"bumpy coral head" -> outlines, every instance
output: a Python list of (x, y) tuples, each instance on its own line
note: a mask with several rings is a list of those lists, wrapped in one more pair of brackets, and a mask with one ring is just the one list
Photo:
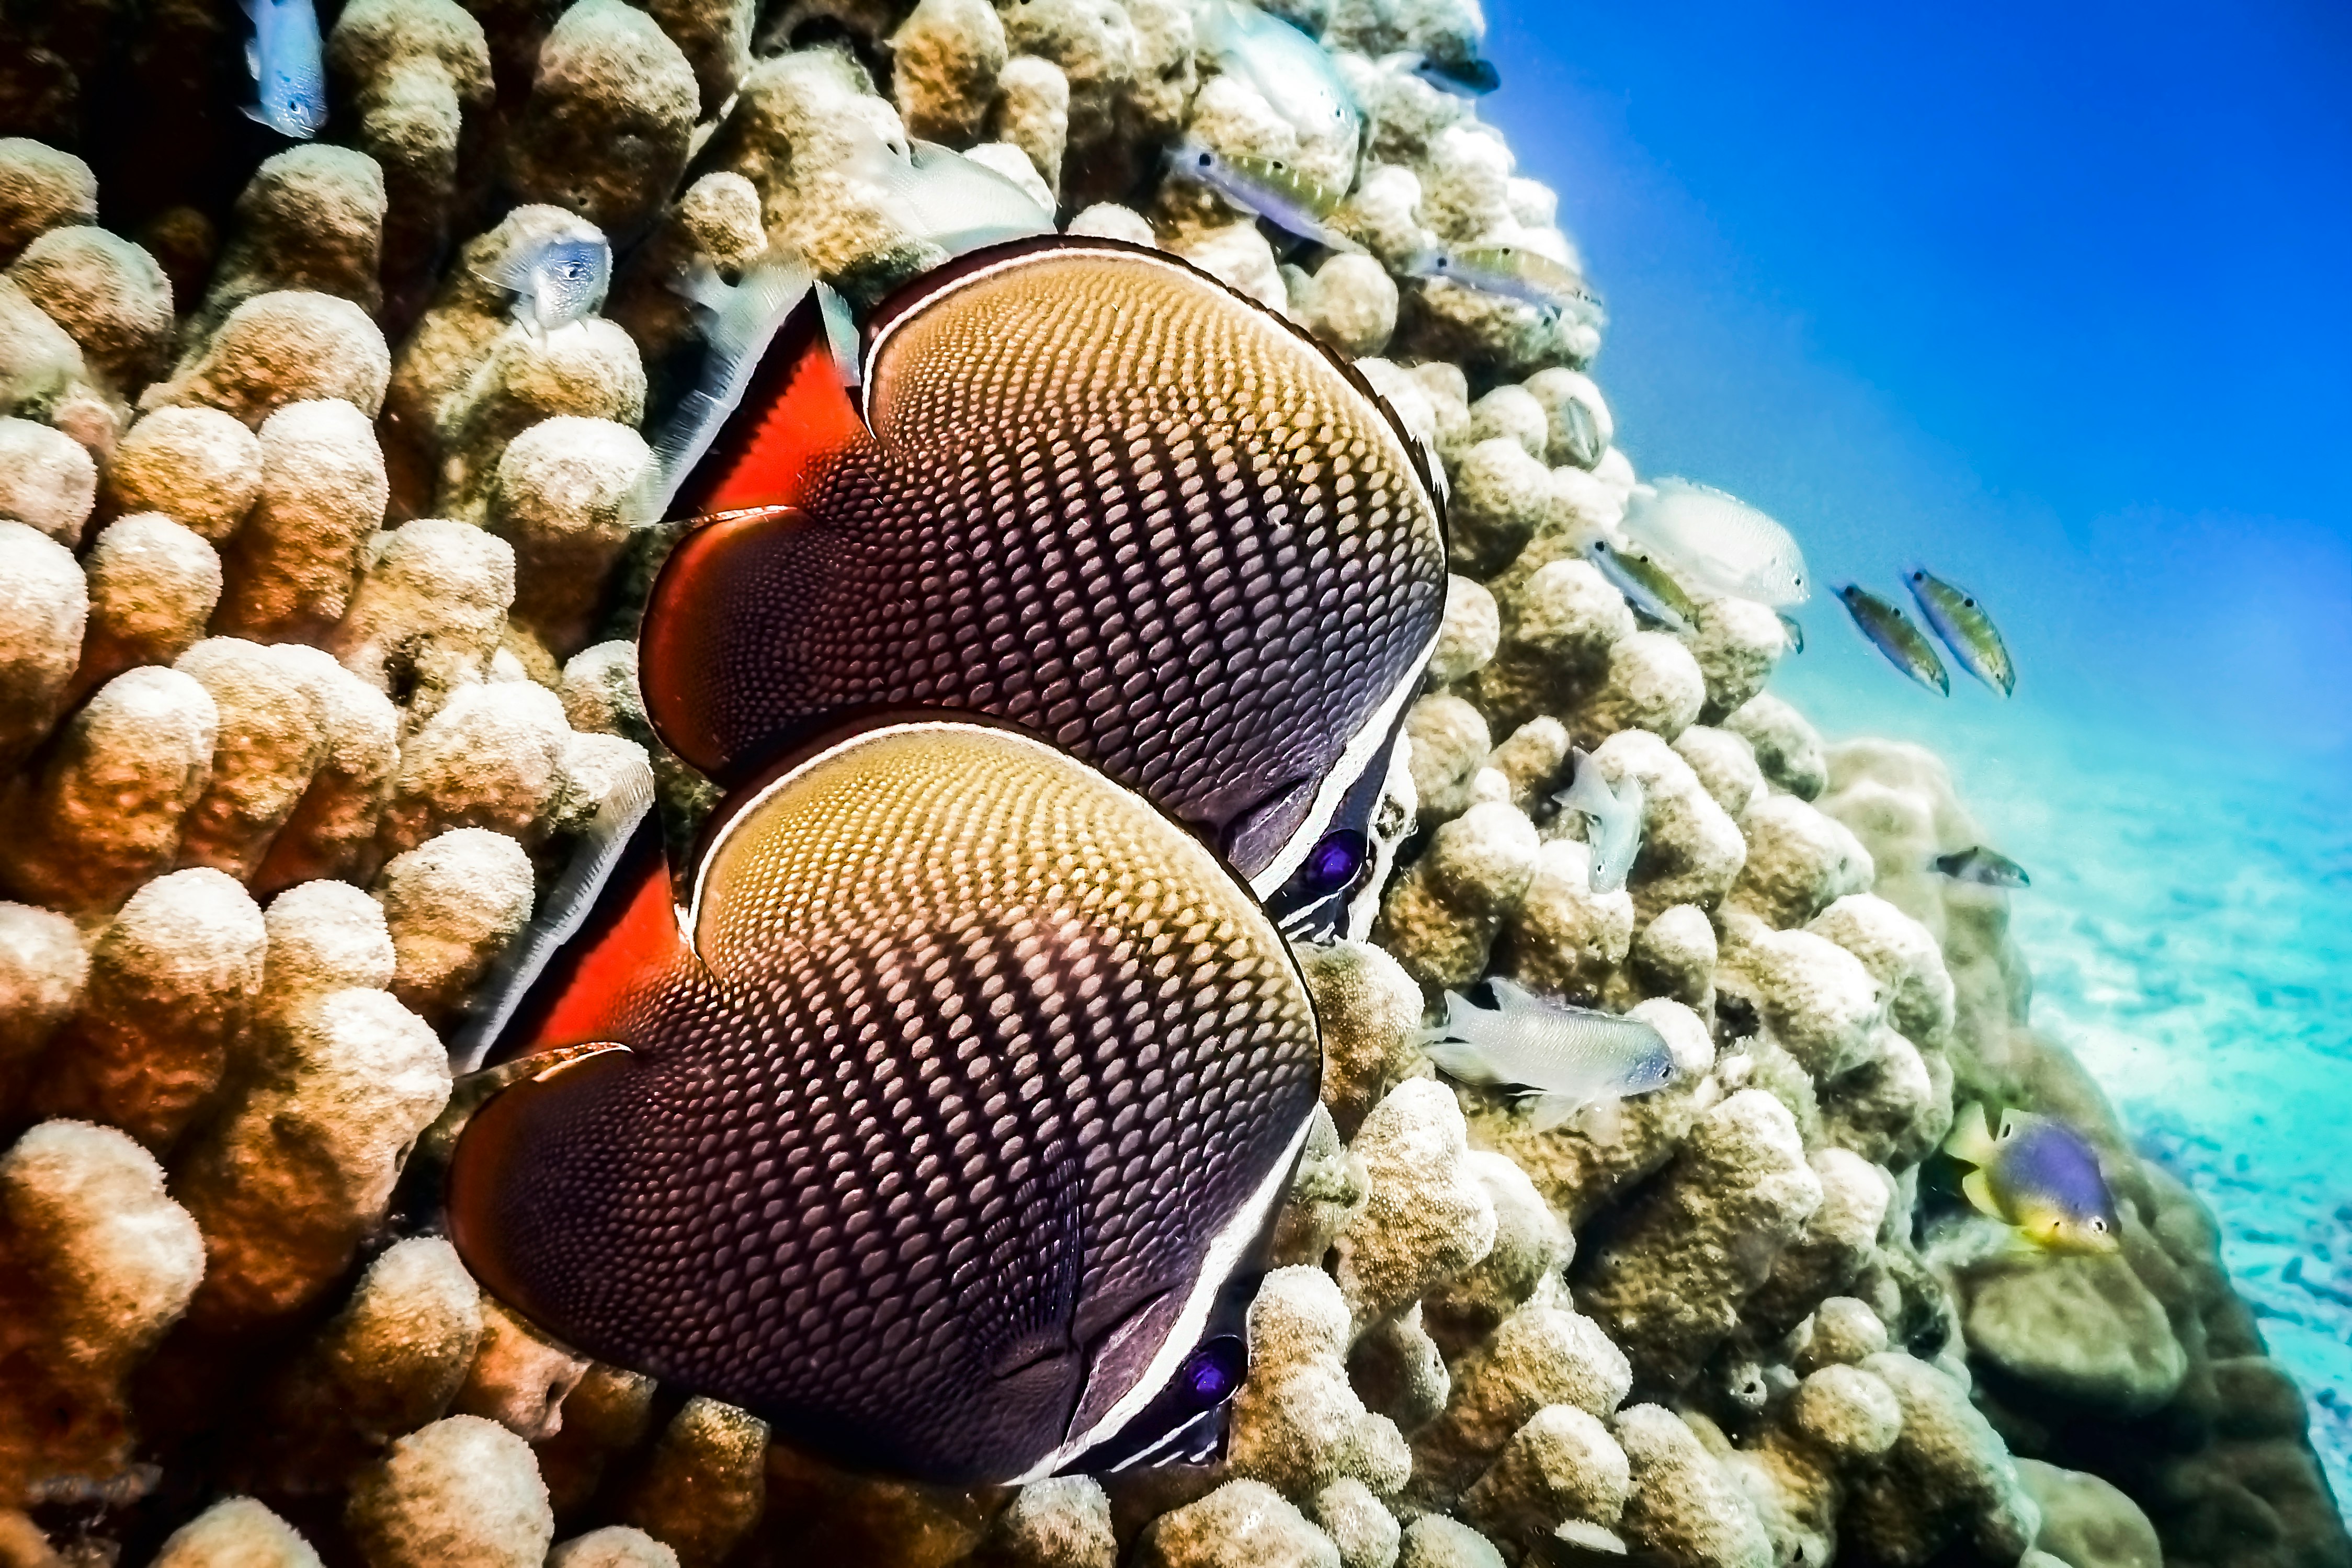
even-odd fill
[(989, 247), (923, 277), (883, 303), (863, 328), (861, 401), (850, 404), (812, 306), (783, 331), (673, 509), (714, 515), (676, 550), (654, 590), (642, 635), (642, 674), (651, 718), (674, 750), (719, 778), (740, 779), (777, 746), (847, 708), (913, 702), (997, 714), (1142, 792), (1203, 836), (1302, 935), (1328, 931), (1364, 861), (1345, 852), (1363, 837), (1410, 699), (1443, 619), (1446, 552), (1433, 478), (1419, 450), (1362, 377), (1279, 317), (1170, 255), (1112, 241), (1055, 237)]
[(461, 1136), (447, 1184), (452, 1240), (493, 1292), (583, 1351), (766, 1415), (783, 1435), (839, 1458), (929, 1480), (969, 1485), (1191, 1454), (1244, 1370), (1238, 1331), (1266, 1231), (1318, 1100), (1321, 1048), (1304, 984), (1278, 933), (1223, 863), (1143, 798), (1038, 740), (992, 725), (935, 714), (873, 720), (814, 742), (740, 793), (698, 865), (677, 962), (616, 1021), (614, 1048), (572, 1058), (492, 1098)]

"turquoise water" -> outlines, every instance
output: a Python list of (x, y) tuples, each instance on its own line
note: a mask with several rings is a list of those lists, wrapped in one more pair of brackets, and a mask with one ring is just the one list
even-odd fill
[[(2029, 867), (2035, 885), (2014, 900), (2012, 931), (2035, 975), (2033, 1020), (2072, 1048), (2103, 1085), (2142, 1149), (2186, 1180), (2219, 1215), (2228, 1266), (2276, 1354), (2312, 1395), (2313, 1436), (2340, 1503), (2352, 1497), (2352, 773), (2340, 758), (2254, 760), (2216, 752), (2195, 734), (2114, 714), (2053, 713), (2026, 699), (2002, 705), (1963, 689), (1948, 703), (1899, 683), (1861, 679), (1840, 658), (1779, 682), (1832, 736), (1871, 732), (1919, 740), (1948, 758), (1963, 797), (1993, 842)], [(1822, 637), (1852, 635), (1813, 607)]]

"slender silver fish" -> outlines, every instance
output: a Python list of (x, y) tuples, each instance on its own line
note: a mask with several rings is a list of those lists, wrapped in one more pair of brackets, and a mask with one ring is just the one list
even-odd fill
[(1643, 836), (1645, 801), (1641, 778), (1630, 773), (1612, 787), (1588, 752), (1571, 749), (1573, 773), (1570, 788), (1554, 796), (1557, 805), (1581, 813), (1587, 818), (1592, 852), (1591, 887), (1597, 893), (1621, 890), (1639, 852)]
[(1949, 679), (1931, 643), (1896, 605), (1854, 584), (1849, 584), (1838, 591), (1860, 632), (1896, 668), (1918, 683), (1948, 696)]
[(1976, 597), (1964, 590), (1916, 567), (1906, 574), (1907, 584), (1926, 620), (1964, 668), (2005, 696), (2014, 691), (2015, 668), (2000, 633)]
[(1494, 975), (1486, 981), (1498, 1005), (1493, 1010), (1476, 1007), (1458, 993), (1446, 992), (1444, 1025), (1420, 1032), (1416, 1042), (1444, 1071), (1468, 1083), (1519, 1086), (1537, 1101), (1530, 1125), (1538, 1131), (1556, 1126), (1587, 1104), (1653, 1091), (1672, 1082), (1676, 1069), (1664, 1037), (1647, 1022), (1538, 997), (1507, 978)]

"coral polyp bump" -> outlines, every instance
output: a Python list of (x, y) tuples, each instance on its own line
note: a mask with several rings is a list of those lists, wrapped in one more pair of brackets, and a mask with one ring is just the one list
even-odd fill
[[(609, 1563), (1385, 1567), (1623, 1558), (1669, 1568), (2141, 1563), (2313, 1568), (2347, 1560), (2302, 1401), (2226, 1274), (2203, 1204), (2132, 1147), (2096, 1087), (2031, 1019), (2010, 889), (1942, 762), (1915, 745), (1824, 738), (1771, 687), (1807, 571), (1795, 540), (1738, 502), (1637, 476), (1593, 368), (1605, 327), (1556, 199), (1482, 119), (1484, 21), (1467, 0), (1192, 6), (1176, 0), (579, 0), (570, 5), (267, 0), (270, 23), (321, 22), (325, 95), (269, 124), (234, 6), (9, 5), (0, 31), (0, 1557), (30, 1563), (371, 1568)], [(2021, 1247), (2032, 1184), (1941, 1181), (1957, 1104), (2063, 1125), (2115, 1247)], [(1449, 991), (1642, 1047), (1564, 1122), (1522, 1092), (1562, 1058), (1442, 1073)], [(1310, 236), (1168, 167), (1180, 145), (1306, 194)], [(1630, 546), (1673, 581), (1595, 567)], [(576, 293), (533, 260), (587, 258)]]

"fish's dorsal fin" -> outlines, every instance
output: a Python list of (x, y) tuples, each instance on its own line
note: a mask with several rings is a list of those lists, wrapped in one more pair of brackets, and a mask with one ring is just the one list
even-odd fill
[(680, 942), (649, 769), (602, 805), (522, 938), (511, 943), (452, 1041), (455, 1068), (465, 1073), (542, 1046), (566, 1045), (604, 1036), (630, 995), (674, 963)]
[(1992, 1163), (1996, 1152), (1994, 1142), (1987, 1123), (1985, 1106), (1979, 1101), (1972, 1101), (1958, 1112), (1943, 1145), (1944, 1152), (1955, 1159), (1981, 1170)]
[(817, 311), (807, 303), (814, 281), (805, 270), (790, 263), (771, 260), (755, 267), (732, 289), (716, 282), (715, 274), (688, 276), (682, 290), (705, 316), (706, 359), (697, 385), (684, 396), (652, 443), (658, 478), (636, 506), (638, 522), (657, 521), (677, 506), (689, 515), (797, 501), (814, 461), (864, 430), (825, 351)]
[(665, 744), (703, 773), (722, 777), (747, 761), (765, 735), (743, 733), (712, 676), (726, 666), (729, 650), (780, 609), (788, 613), (810, 608), (804, 603), (779, 605), (770, 596), (782, 576), (791, 576), (787, 558), (809, 523), (805, 514), (790, 506), (766, 506), (713, 514), (683, 537), (662, 565), (646, 605), (639, 634), (640, 683), (648, 719)]
[(1500, 973), (1487, 976), (1487, 983), (1495, 996), (1497, 1005), (1496, 1011), (1507, 1015), (1517, 1015), (1538, 1009), (1544, 1005), (1539, 998), (1510, 978)]

